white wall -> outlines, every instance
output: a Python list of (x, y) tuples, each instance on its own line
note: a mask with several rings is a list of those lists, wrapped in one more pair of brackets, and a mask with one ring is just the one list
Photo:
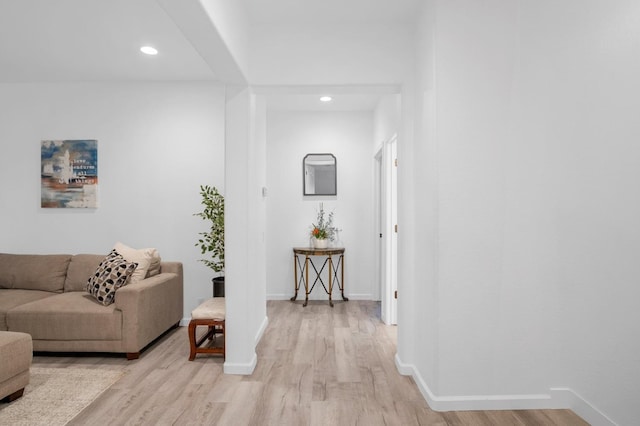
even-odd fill
[[(163, 259), (184, 262), (185, 306), (184, 317), (188, 317), (201, 298), (210, 297), (212, 272), (198, 261), (201, 256), (195, 245), (198, 232), (207, 230), (206, 223), (191, 214), (200, 211), (199, 184), (212, 184), (224, 190), (224, 89), (211, 84), (133, 83), (129, 84), (38, 84), (0, 85), (0, 252), (21, 253), (108, 253), (117, 240), (134, 247), (156, 247)], [(99, 177), (99, 209), (40, 209), (40, 141), (44, 139), (82, 139), (98, 139)]]
[[(434, 388), (439, 384), (438, 364), (439, 340), (439, 309), (438, 264), (439, 253), (438, 178), (439, 165), (436, 121), (437, 117), (434, 105), (436, 100), (435, 85), (436, 46), (434, 2), (425, 2), (424, 13), (419, 22), (416, 44), (416, 74), (403, 86), (402, 101), (402, 133), (398, 147), (399, 168), (398, 173), (398, 209), (400, 232), (398, 238), (398, 326), (398, 361), (410, 360), (420, 372), (416, 381), (421, 384), (420, 378)], [(432, 408), (438, 408), (431, 398), (427, 398)]]
[[(640, 82), (636, 77), (640, 68), (640, 8), (635, 1), (578, 0), (530, 2), (490, 1), (482, 3), (467, 1), (429, 1), (421, 23), (413, 107), (415, 136), (412, 148), (416, 183), (405, 190), (417, 195), (423, 187), (426, 195), (415, 199), (415, 217), (425, 218), (425, 231), (434, 230), (433, 241), (425, 246), (413, 245), (417, 258), (434, 259), (434, 269), (421, 276), (416, 262), (409, 285), (415, 300), (401, 302), (417, 313), (422, 305), (436, 306), (435, 328), (410, 326), (410, 335), (399, 337), (399, 364), (413, 372), (431, 404), (440, 409), (569, 405), (592, 424), (635, 424), (638, 417), (640, 342), (631, 336), (640, 335), (640, 312), (637, 308), (640, 247), (637, 221), (640, 205), (636, 182), (640, 179), (640, 122), (637, 117)], [(420, 174), (418, 163), (435, 155), (437, 159)], [(417, 224), (406, 231), (422, 239)], [(420, 314), (404, 321), (423, 321)]]
[(338, 25), (282, 24), (274, 25), (258, 24), (251, 28), (249, 81), (257, 85), (336, 85), (355, 84), (359, 85), (384, 84), (398, 84), (402, 82), (406, 71), (406, 65), (412, 52), (412, 41), (411, 26), (369, 25)]
[(225, 373), (238, 374), (252, 374), (257, 361), (255, 348), (267, 324), (266, 310), (265, 247), (262, 233), (265, 214), (264, 200), (259, 189), (264, 185), (266, 162), (264, 128), (264, 108), (258, 104), (256, 97), (247, 87), (228, 91), (226, 109), (226, 143), (225, 160), (227, 166), (225, 172), (226, 183), (225, 210), (225, 294), (227, 307), (226, 326), (226, 356), (224, 368)]
[[(272, 111), (267, 114), (267, 184), (268, 188), (266, 240), (267, 264), (267, 297), (273, 299), (287, 299), (293, 295), (293, 247), (308, 247), (311, 223), (315, 221), (319, 202), (323, 201), (325, 212), (335, 211), (335, 225), (343, 230), (339, 236), (345, 248), (345, 272), (346, 296), (356, 299), (371, 299), (373, 292), (374, 239), (373, 214), (373, 156), (371, 147), (373, 138), (373, 114), (369, 112), (302, 112)], [(307, 153), (334, 153), (337, 158), (337, 197), (302, 197), (302, 160)], [(309, 298), (326, 300), (327, 296), (321, 288), (316, 288)], [(334, 287), (334, 298), (339, 299), (337, 289)]]
[(250, 208), (253, 213), (249, 221), (250, 233), (249, 256), (251, 257), (253, 266), (250, 272), (250, 280), (254, 284), (250, 293), (248, 306), (250, 310), (254, 333), (253, 338), (256, 345), (264, 332), (268, 322), (266, 309), (267, 291), (267, 257), (265, 241), (267, 222), (266, 215), (267, 199), (263, 193), (263, 188), (267, 188), (267, 166), (266, 101), (263, 96), (253, 95), (253, 100), (255, 119), (252, 126), (253, 133), (250, 148), (249, 164), (251, 165), (249, 172), (250, 189), (248, 193)]
[(390, 139), (399, 132), (401, 120), (400, 114), (401, 102), (401, 98), (400, 94), (384, 95), (378, 103), (374, 111), (374, 145), (373, 143), (374, 154), (379, 150), (382, 144)]

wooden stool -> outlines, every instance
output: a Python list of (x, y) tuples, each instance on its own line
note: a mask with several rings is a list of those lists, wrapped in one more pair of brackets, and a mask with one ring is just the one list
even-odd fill
[[(190, 343), (190, 352), (189, 361), (194, 360), (197, 353), (218, 354), (225, 356), (226, 337), (225, 324), (225, 297), (215, 297), (205, 301), (192, 311), (191, 319), (188, 328)], [(207, 339), (212, 340), (216, 334), (223, 334), (223, 347), (200, 347)], [(200, 339), (196, 341), (196, 330), (197, 326), (207, 326), (208, 330)]]

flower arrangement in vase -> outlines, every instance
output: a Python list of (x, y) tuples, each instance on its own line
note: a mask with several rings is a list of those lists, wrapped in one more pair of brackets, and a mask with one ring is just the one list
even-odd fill
[(334, 212), (330, 212), (325, 219), (325, 212), (323, 208), (323, 203), (320, 203), (320, 208), (317, 214), (317, 219), (315, 223), (312, 223), (311, 237), (311, 241), (314, 248), (327, 248), (329, 244), (329, 241), (333, 241), (338, 230), (337, 228), (333, 226), (333, 220)]

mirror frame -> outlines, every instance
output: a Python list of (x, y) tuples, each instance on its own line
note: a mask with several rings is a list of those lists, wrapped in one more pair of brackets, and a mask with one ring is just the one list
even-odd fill
[[(337, 160), (334, 154), (328, 153), (310, 153), (305, 155), (302, 161), (303, 187), (303, 196), (337, 196)], [(320, 193), (307, 193), (307, 162), (309, 157), (320, 156), (324, 157), (329, 156), (333, 159), (334, 174), (333, 178), (333, 187), (330, 192)]]

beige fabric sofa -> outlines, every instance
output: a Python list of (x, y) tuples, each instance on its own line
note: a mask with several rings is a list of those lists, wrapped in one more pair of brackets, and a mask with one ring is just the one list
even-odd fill
[(25, 388), (29, 382), (30, 378), (29, 370), (32, 362), (32, 342), (29, 334), (4, 331), (0, 331), (0, 400), (7, 400), (10, 402), (22, 396)]
[(183, 312), (183, 268), (180, 262), (162, 262), (159, 274), (125, 286), (117, 290), (114, 303), (105, 307), (86, 292), (87, 280), (94, 272), (105, 255), (84, 254), (72, 255), (60, 254), (36, 255), (0, 254), (0, 329), (31, 334), (34, 351), (57, 352), (106, 352), (125, 353), (128, 359), (138, 359), (141, 350), (166, 331), (180, 322)]

